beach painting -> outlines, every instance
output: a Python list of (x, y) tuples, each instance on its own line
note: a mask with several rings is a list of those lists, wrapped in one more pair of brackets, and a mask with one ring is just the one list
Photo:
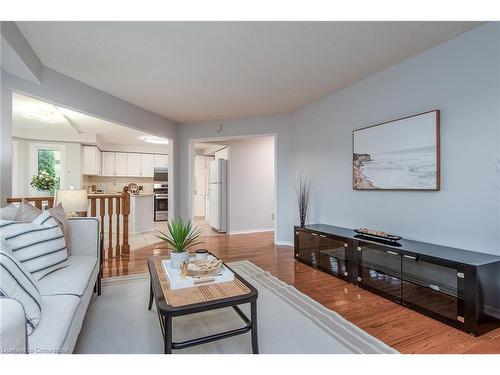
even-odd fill
[(439, 110), (428, 112), (356, 130), (353, 133), (353, 189), (358, 190), (431, 190), (438, 191), (440, 187), (439, 142)]

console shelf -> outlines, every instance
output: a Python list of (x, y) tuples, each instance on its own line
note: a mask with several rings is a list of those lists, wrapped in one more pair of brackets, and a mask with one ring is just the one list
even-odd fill
[(486, 313), (490, 311), (500, 311), (497, 286), (497, 278), (500, 273), (500, 257), (493, 255), (414, 241), (402, 240), (397, 243), (377, 240), (358, 235), (351, 229), (320, 224), (314, 224), (303, 227), (295, 227), (294, 234), (295, 259), (345, 280), (398, 303), (474, 335), (478, 335), (500, 326), (500, 321)]

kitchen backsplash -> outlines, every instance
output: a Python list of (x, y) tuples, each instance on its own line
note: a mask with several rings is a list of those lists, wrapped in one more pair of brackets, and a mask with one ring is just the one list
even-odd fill
[(87, 189), (87, 187), (92, 185), (96, 185), (98, 189), (103, 189), (104, 192), (111, 193), (122, 191), (123, 187), (131, 183), (135, 183), (143, 186), (143, 193), (153, 193), (153, 178), (139, 177), (114, 177), (92, 176), (84, 175), (82, 183), (82, 189)]

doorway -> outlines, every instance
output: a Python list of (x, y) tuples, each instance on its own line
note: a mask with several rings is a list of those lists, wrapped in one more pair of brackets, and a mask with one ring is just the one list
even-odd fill
[(275, 135), (270, 135), (257, 136), (237, 137), (212, 140), (197, 140), (191, 142), (192, 158), (192, 172), (191, 176), (192, 198), (192, 217), (205, 234), (210, 235), (251, 233), (255, 232), (274, 231), (275, 225), (276, 200), (275, 161)]

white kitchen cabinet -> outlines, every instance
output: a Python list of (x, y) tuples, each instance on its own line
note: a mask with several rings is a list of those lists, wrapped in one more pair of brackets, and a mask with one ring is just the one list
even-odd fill
[(168, 168), (168, 155), (160, 154), (155, 154), (154, 157), (154, 167)]
[(141, 154), (141, 176), (144, 177), (154, 177), (154, 163), (155, 155), (151, 154)]
[(141, 154), (135, 153), (126, 153), (127, 159), (126, 176), (139, 177), (141, 176)]
[(102, 152), (102, 171), (101, 175), (104, 176), (114, 176), (116, 175), (115, 166), (115, 153), (113, 152)]
[(101, 176), (101, 152), (97, 146), (92, 146), (84, 145), (83, 148), (83, 174), (88, 175)]
[(128, 160), (127, 153), (124, 153), (119, 152), (115, 153), (115, 176), (127, 176), (128, 170)]

